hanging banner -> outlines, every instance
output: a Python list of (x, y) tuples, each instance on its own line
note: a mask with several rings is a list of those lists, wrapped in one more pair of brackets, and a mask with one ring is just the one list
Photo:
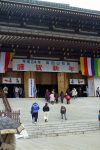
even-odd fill
[(3, 77), (2, 79), (2, 83), (5, 84), (21, 84), (21, 78), (8, 77)]
[(21, 59), (13, 59), (13, 68), (12, 66), (14, 72), (15, 71), (31, 71), (46, 72), (63, 72), (78, 73), (79, 71), (79, 67), (78, 62), (57, 61), (41, 60), (37, 60)]
[(0, 52), (0, 73), (4, 73), (8, 71), (8, 68), (11, 61), (14, 55), (14, 53), (12, 52)]
[(85, 84), (85, 80), (83, 79), (70, 79), (70, 84), (79, 85), (84, 85)]
[(29, 93), (28, 91), (29, 94), (29, 97), (34, 97), (34, 89), (33, 91), (34, 87), (34, 79), (30, 78), (29, 77), (28, 84)]
[(96, 58), (86, 57), (80, 57), (80, 70), (81, 68), (82, 75), (93, 76), (100, 76), (100, 58)]
[(88, 96), (94, 96), (95, 94), (94, 81), (94, 79), (88, 79)]

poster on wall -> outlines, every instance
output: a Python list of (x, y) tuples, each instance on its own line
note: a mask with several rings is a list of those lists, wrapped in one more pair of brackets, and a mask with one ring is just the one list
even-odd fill
[(96, 95), (96, 91), (99, 86), (99, 91), (100, 89), (100, 77), (94, 77), (94, 85), (95, 97)]
[(9, 77), (3, 77), (2, 79), (2, 83), (5, 84), (21, 84), (21, 78)]
[(29, 77), (28, 84), (28, 88), (29, 92), (28, 90), (29, 97), (34, 97), (34, 90), (33, 92), (34, 86), (34, 79), (30, 78)]
[(38, 60), (22, 59), (13, 59), (13, 63), (12, 67), (13, 71), (30, 71), (45, 72), (63, 72), (78, 73), (79, 71), (79, 67), (78, 62), (61, 61), (57, 61), (45, 60)]
[(84, 85), (85, 84), (85, 80), (83, 79), (70, 79), (70, 84), (79, 85)]
[(94, 79), (88, 79), (88, 96), (94, 96)]

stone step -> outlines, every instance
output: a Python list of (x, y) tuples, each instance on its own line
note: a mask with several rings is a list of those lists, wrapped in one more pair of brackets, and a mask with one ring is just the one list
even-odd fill
[[(42, 109), (44, 105), (44, 99), (9, 99), (9, 101), (13, 110), (19, 110), (20, 108), (21, 116), (21, 121), (24, 125), (30, 137), (36, 138), (50, 136), (68, 135), (71, 134), (83, 134), (87, 132), (94, 132), (97, 130), (99, 130), (97, 119), (98, 110), (99, 110), (100, 103), (99, 99), (95, 98), (78, 98), (75, 100), (71, 100), (71, 104), (69, 105), (68, 105), (64, 102), (63, 106), (64, 105), (65, 105), (67, 109), (67, 112), (68, 120), (61, 120), (60, 111), (61, 103), (55, 104), (53, 105), (49, 104), (50, 107), (49, 122), (45, 123), (44, 122)], [(33, 102), (34, 102), (37, 101), (40, 107), (39, 114), (39, 116), (37, 124), (32, 124), (31, 116), (30, 111), (31, 106)]]
[(77, 131), (77, 132), (81, 131), (92, 130), (96, 130), (99, 128), (97, 127), (83, 127), (81, 128), (66, 128), (62, 129), (64, 128), (57, 129), (55, 128), (51, 129), (53, 128), (46, 130), (48, 129), (44, 130), (28, 130), (28, 133), (30, 133), (33, 134), (31, 133), (36, 134), (41, 134), (39, 135), (48, 133), (51, 134), (49, 133), (63, 132), (73, 132)]
[(71, 122), (73, 123), (69, 122), (64, 123), (58, 122), (60, 123), (52, 123), (48, 124), (50, 123), (38, 124), (39, 123), (35, 124), (28, 124), (25, 126), (28, 133), (31, 139), (32, 138), (36, 138), (48, 136), (57, 136), (61, 135), (74, 134), (84, 134), (84, 133), (92, 131), (92, 132), (95, 131), (99, 130), (98, 122)]
[(74, 134), (83, 134), (87, 132), (93, 132), (98, 130), (98, 128), (90, 128), (88, 129), (84, 129), (78, 130), (80, 129), (74, 130), (76, 129), (72, 130), (60, 130), (48, 132), (49, 131), (43, 132), (38, 132), (40, 133), (36, 132), (31, 132), (33, 131), (29, 132), (28, 133), (30, 138), (38, 138), (47, 136), (51, 137), (52, 136), (58, 136), (62, 135), (65, 136), (63, 135)]

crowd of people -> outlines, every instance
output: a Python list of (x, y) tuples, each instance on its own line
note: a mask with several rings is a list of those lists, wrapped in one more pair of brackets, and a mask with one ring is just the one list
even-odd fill
[[(62, 104), (63, 102), (64, 96), (67, 95), (74, 98), (79, 97), (84, 97), (84, 94), (83, 93), (87, 92), (85, 91), (84, 90), (80, 85), (80, 87), (76, 87), (78, 88), (74, 87), (72, 89), (72, 87), (66, 90), (66, 92), (65, 94), (62, 90), (59, 96), (56, 90), (49, 91), (48, 88), (45, 93), (46, 93), (45, 97), (47, 100), (48, 102), (50, 99), (53, 104), (54, 100), (54, 97), (57, 104), (58, 103), (58, 99), (60, 95), (61, 97)], [(24, 89), (22, 85), (14, 85), (10, 87), (11, 86), (4, 85), (6, 86), (2, 87), (3, 90), (6, 96), (10, 98), (19, 98), (24, 97)], [(36, 83), (33, 88), (34, 97), (36, 98), (39, 97), (44, 97), (44, 94), (42, 94), (42, 95), (38, 92), (40, 91), (39, 88), (36, 87)], [(97, 93), (98, 96), (100, 92), (98, 94), (99, 89), (98, 87), (96, 94)], [(44, 89), (43, 92), (44, 93)], [(49, 97), (49, 100), (48, 99)]]
[[(53, 105), (54, 103), (58, 103), (60, 99), (61, 105), (60, 109), (61, 119), (63, 119), (67, 120), (66, 110), (66, 106), (64, 104), (63, 106), (64, 100), (68, 103), (66, 104), (70, 104), (70, 100), (71, 98), (75, 99), (76, 98), (78, 93), (76, 89), (74, 87), (71, 92), (69, 89), (68, 89), (64, 95), (64, 92), (62, 91), (61, 90), (60, 94), (59, 96), (57, 92), (55, 92), (54, 88), (51, 92), (47, 89), (46, 88), (45, 97), (45, 104), (42, 109), (43, 109), (44, 115), (44, 122), (48, 122), (49, 111), (50, 111), (49, 103)], [(38, 113), (40, 108), (38, 104), (39, 103), (34, 102), (36, 103), (33, 103), (31, 108), (32, 122), (35, 123), (37, 122), (38, 118)], [(100, 109), (99, 111), (98, 117), (99, 125), (100, 127)]]
[[(40, 108), (38, 103), (34, 102), (31, 107), (31, 113), (32, 119), (32, 123), (37, 123), (38, 117), (38, 113)], [(44, 113), (44, 121), (47, 122), (48, 122), (48, 119), (50, 108), (47, 102), (46, 102), (42, 109)], [(65, 120), (67, 120), (66, 113), (66, 107), (63, 105), (61, 105), (60, 111), (61, 115), (61, 119), (65, 118)]]
[[(59, 97), (60, 97), (61, 106), (59, 111), (60, 113), (61, 119), (67, 120), (67, 110), (65, 105), (63, 105), (64, 101), (64, 98), (67, 102), (67, 104), (70, 104), (70, 101), (71, 97), (75, 99), (77, 97), (77, 93), (78, 94), (76, 89), (74, 87), (72, 91), (71, 91), (68, 89), (65, 94), (63, 93), (65, 92), (61, 91), (60, 95), (56, 92), (55, 92), (54, 88), (50, 93), (48, 89), (46, 90), (45, 95), (45, 103), (43, 107), (42, 107), (44, 122), (48, 122), (49, 118), (49, 116), (50, 108), (49, 103), (51, 104), (58, 103), (59, 101)], [(15, 135), (13, 134), (2, 134), (4, 135), (0, 135), (0, 149), (3, 150), (15, 150), (16, 148), (16, 142)], [(32, 123), (35, 123), (36, 124), (38, 120), (38, 113), (40, 109), (40, 107), (38, 103), (36, 102), (34, 102), (31, 107), (31, 113), (32, 119)], [(15, 88), (15, 93), (16, 97), (20, 97), (19, 96), (18, 94), (19, 90), (16, 86)], [(8, 88), (6, 87), (4, 87), (3, 90), (6, 95), (8, 94)], [(99, 109), (98, 115), (99, 127), (100, 125), (100, 111)], [(99, 93), (99, 89), (98, 87), (96, 91), (97, 97), (99, 96), (98, 91)]]
[[(74, 99), (77, 97), (77, 91), (74, 87), (72, 91), (72, 92), (68, 89), (65, 94), (62, 90), (60, 93), (60, 95), (58, 95), (58, 94), (54, 89), (50, 92), (47, 88), (45, 94), (45, 105), (43, 107), (44, 117), (44, 121), (47, 122), (48, 122), (49, 111), (50, 111), (49, 103), (53, 105), (55, 103), (57, 104), (59, 102), (59, 98), (61, 102), (60, 115), (61, 113), (61, 119), (65, 118), (63, 119), (67, 120), (66, 112), (66, 108), (63, 104), (65, 99), (65, 102), (66, 100), (67, 104), (70, 104), (70, 100), (72, 96)], [(38, 102), (37, 104), (36, 102), (32, 104), (31, 108), (32, 122), (35, 123), (37, 122), (38, 118), (38, 113), (40, 108), (38, 104)]]
[(68, 105), (69, 103), (70, 105), (70, 99), (72, 98), (76, 99), (74, 98), (78, 98), (77, 97), (78, 92), (77, 92), (76, 88), (73, 88), (71, 92), (69, 89), (67, 90), (65, 94), (62, 90), (60, 93), (60, 96), (54, 89), (50, 92), (47, 88), (45, 94), (45, 99), (46, 101), (51, 103), (52, 104), (60, 102), (59, 101), (59, 97), (62, 104), (63, 103), (65, 99)]
[[(36, 102), (34, 102), (31, 107), (31, 113), (32, 119), (32, 123), (37, 123), (38, 117), (38, 113), (40, 108), (38, 103)], [(44, 121), (47, 122), (48, 122), (48, 119), (50, 108), (47, 101), (46, 103), (45, 101), (45, 104), (42, 109), (44, 113)], [(67, 120), (66, 109), (67, 108), (63, 105), (61, 105), (60, 109), (61, 119), (63, 119)], [(100, 109), (99, 111), (98, 117), (99, 125), (100, 127)]]
[[(12, 95), (11, 97), (15, 98), (19, 98), (23, 97), (23, 88), (20, 86), (14, 86), (12, 92), (11, 91)], [(9, 92), (10, 92), (8, 87), (6, 86), (3, 87), (3, 91), (5, 94), (7, 98), (9, 96)]]

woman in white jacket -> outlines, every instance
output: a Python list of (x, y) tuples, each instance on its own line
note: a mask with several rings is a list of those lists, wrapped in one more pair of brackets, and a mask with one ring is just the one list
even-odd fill
[(50, 103), (53, 104), (54, 104), (55, 99), (54, 92), (53, 90), (52, 93), (50, 95)]
[(78, 93), (77, 92), (76, 88), (73, 88), (72, 93), (72, 97), (75, 98), (76, 98)]

